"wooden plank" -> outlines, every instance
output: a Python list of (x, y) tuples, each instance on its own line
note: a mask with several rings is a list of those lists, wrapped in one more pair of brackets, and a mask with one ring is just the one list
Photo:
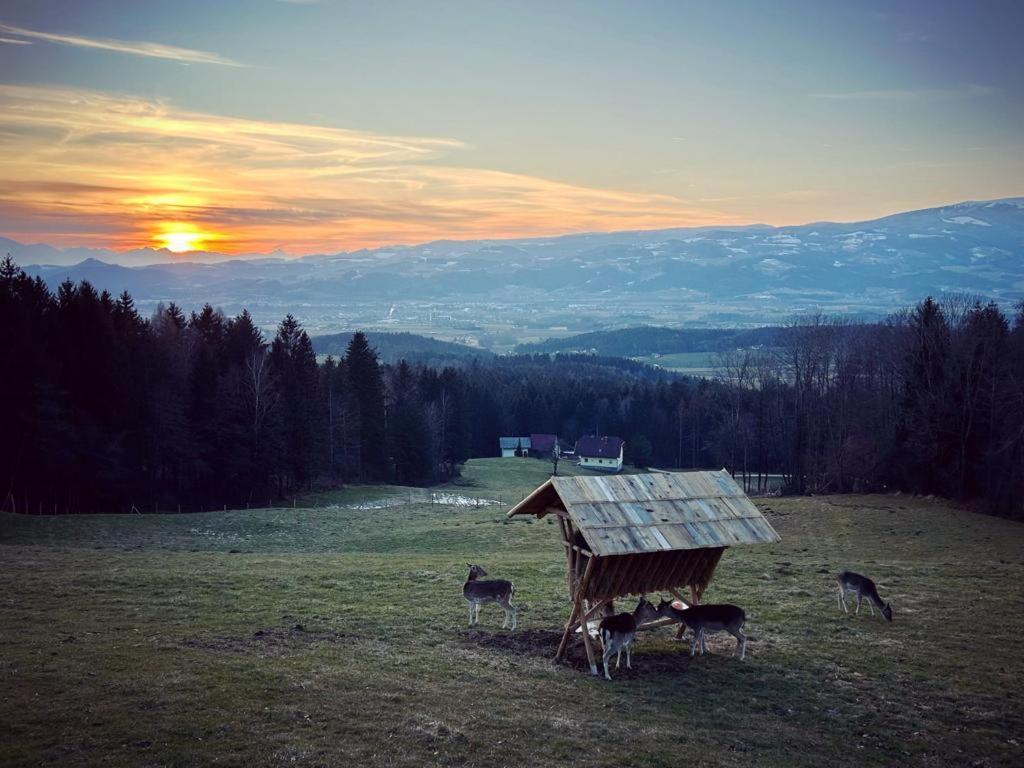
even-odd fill
[[(592, 676), (598, 674), (594, 650), (592, 646), (591, 639), (589, 633), (584, 625), (583, 631), (581, 632), (588, 661), (590, 665)], [(582, 595), (586, 593), (586, 590), (595, 558), (590, 558), (580, 591), (580, 603), (582, 606)]]
[(576, 619), (579, 613), (581, 605), (580, 601), (574, 601), (572, 610), (564, 631), (563, 635), (555, 655), (555, 662), (563, 658), (569, 640), (573, 633), (575, 627), (578, 623)]
[(571, 601), (573, 597), (574, 553), (569, 546), (570, 538), (568, 531), (568, 523), (564, 518), (558, 517), (559, 525), (562, 538), (562, 542), (566, 547), (566, 556), (567, 562), (566, 575), (567, 589)]
[(615, 584), (627, 562), (628, 555), (613, 555), (602, 558), (602, 571), (600, 582), (595, 584), (591, 590), (592, 596), (603, 598), (613, 599), (618, 596), (614, 593)]
[(659, 590), (669, 588), (675, 585), (672, 578), (673, 574), (679, 566), (680, 562), (685, 559), (685, 554), (678, 552), (673, 551), (664, 553), (663, 557), (664, 561), (664, 565), (661, 571), (658, 575), (658, 580), (656, 588)]
[(629, 594), (628, 587), (636, 555), (622, 555), (623, 561), (623, 567), (616, 576), (616, 580), (613, 584), (609, 593), (609, 597), (615, 598)]
[(644, 623), (637, 627), (637, 631), (647, 631), (677, 623), (675, 619), (669, 618), (662, 618)]
[[(578, 586), (574, 603), (574, 608), (555, 657), (556, 661), (563, 656), (569, 637), (572, 633), (574, 625), (573, 619), (582, 614), (583, 597), (592, 571), (594, 566), (595, 558), (591, 558), (588, 562), (581, 582)], [(592, 674), (596, 674), (596, 665), (593, 660), (593, 653), (586, 638), (588, 633), (583, 632), (588, 659), (591, 663)]]
[(675, 598), (681, 602), (682, 602), (688, 609), (691, 605), (690, 601), (683, 597), (681, 592), (674, 588), (667, 589)]

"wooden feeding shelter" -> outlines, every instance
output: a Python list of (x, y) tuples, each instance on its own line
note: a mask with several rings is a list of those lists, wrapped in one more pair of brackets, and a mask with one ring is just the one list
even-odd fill
[(562, 659), (573, 634), (580, 631), (592, 673), (597, 674), (596, 659), (588, 628), (591, 619), (614, 611), (615, 598), (666, 591), (687, 603), (680, 591), (688, 587), (694, 603), (698, 602), (727, 546), (779, 542), (778, 534), (726, 470), (702, 471), (605, 476), (552, 477), (509, 511), (507, 515), (557, 516), (567, 559), (567, 588), (573, 607), (555, 658)]

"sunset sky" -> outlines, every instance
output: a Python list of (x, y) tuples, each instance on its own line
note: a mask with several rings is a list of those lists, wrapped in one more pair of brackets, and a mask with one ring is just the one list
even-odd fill
[(0, 235), (26, 242), (125, 249), (148, 246), (241, 253), (280, 250), (297, 255), (395, 243), (726, 223), (799, 223), (823, 219), (852, 221), (946, 202), (1024, 195), (1024, 2), (529, 3), (457, 2), (97, 2), (0, 3)]

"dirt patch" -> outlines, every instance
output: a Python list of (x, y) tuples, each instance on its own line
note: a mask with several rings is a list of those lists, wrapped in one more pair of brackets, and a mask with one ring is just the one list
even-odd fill
[[(458, 644), (460, 648), (499, 653), (512, 657), (553, 662), (562, 634), (559, 630), (523, 630), (491, 632), (467, 630), (459, 634)], [(692, 661), (689, 656), (690, 645), (689, 636), (681, 642), (670, 640), (666, 649), (663, 637), (659, 650), (655, 651), (639, 637), (632, 650), (634, 670), (625, 669), (625, 653), (617, 675), (614, 669), (614, 656), (609, 664), (613, 677), (634, 678), (681, 673), (692, 664), (701, 662), (700, 656)], [(704, 656), (705, 664), (712, 665), (731, 661), (736, 641), (730, 636), (720, 633), (708, 637), (709, 656)], [(566, 654), (561, 664), (584, 673), (589, 673), (589, 665), (580, 635), (576, 633), (569, 642)], [(601, 645), (598, 638), (593, 638), (596, 657), (600, 668)], [(748, 652), (756, 647), (756, 639), (748, 636)]]
[(560, 631), (532, 629), (522, 630), (517, 629), (513, 631), (494, 631), (466, 630), (460, 633), (459, 644), (465, 647), (484, 648), (521, 656), (545, 656), (553, 659), (562, 635)]
[(308, 631), (301, 623), (288, 627), (274, 627), (257, 630), (250, 635), (197, 638), (185, 638), (182, 642), (183, 646), (207, 651), (255, 655), (259, 657), (279, 657), (295, 651), (327, 645), (346, 643), (354, 644), (360, 642), (361, 638), (343, 633)]

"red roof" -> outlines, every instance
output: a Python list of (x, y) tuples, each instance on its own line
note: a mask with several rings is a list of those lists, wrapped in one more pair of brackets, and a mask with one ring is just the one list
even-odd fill
[(551, 453), (557, 440), (557, 436), (552, 434), (530, 434), (531, 450), (538, 453), (547, 454)]
[(609, 436), (583, 436), (576, 442), (576, 452), (579, 457), (600, 458), (618, 458), (624, 442), (621, 438)]

